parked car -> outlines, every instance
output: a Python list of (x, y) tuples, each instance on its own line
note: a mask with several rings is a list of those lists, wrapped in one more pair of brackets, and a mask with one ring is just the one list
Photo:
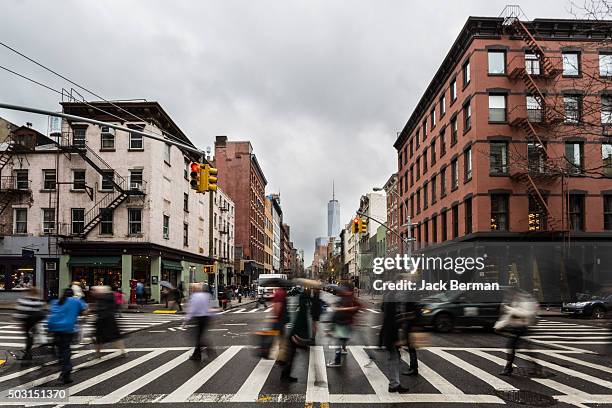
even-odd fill
[(453, 291), (439, 293), (422, 299), (419, 303), (419, 313), (416, 323), (423, 326), (430, 326), (437, 332), (449, 332), (459, 326), (480, 326), (491, 330), (499, 317), (503, 294), (503, 290), (491, 292)]
[(597, 319), (604, 319), (608, 312), (612, 311), (612, 294), (604, 294), (600, 295), (593, 295), (595, 296), (583, 295), (578, 297), (578, 301), (570, 303), (565, 303), (562, 305), (561, 312), (568, 315), (579, 317), (591, 317)]

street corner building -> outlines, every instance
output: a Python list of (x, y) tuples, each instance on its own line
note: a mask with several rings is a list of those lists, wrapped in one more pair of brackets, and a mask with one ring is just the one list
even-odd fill
[[(233, 272), (234, 202), (221, 190), (200, 195), (189, 187), (190, 162), (201, 160), (193, 152), (139, 134), (78, 121), (64, 119), (46, 136), (27, 126), (14, 129), (7, 135), (0, 148), (0, 297), (7, 299), (15, 298), (23, 288), (33, 285), (43, 288), (46, 298), (55, 297), (73, 281), (81, 282), (86, 290), (93, 285), (109, 285), (129, 294), (137, 279), (144, 281), (150, 301), (159, 301), (161, 293), (160, 281), (166, 281), (175, 286), (181, 283), (214, 281), (213, 273), (218, 273), (221, 282)], [(167, 134), (174, 141), (193, 147), (192, 143), (157, 102), (131, 101), (123, 102), (62, 103), (63, 112), (153, 134)]]
[[(571, 298), (582, 292), (592, 293), (612, 283), (612, 86), (612, 50), (609, 46), (612, 30), (612, 21), (593, 21), (546, 19), (526, 21), (511, 17), (469, 17), (394, 144), (398, 156), (397, 187), (400, 199), (391, 205), (398, 210), (403, 238), (415, 237), (410, 251), (431, 256), (485, 256), (488, 262), (484, 271), (463, 275), (458, 279), (516, 284), (533, 293), (542, 302), (557, 302)], [(453, 279), (457, 277), (432, 270), (436, 278)]]

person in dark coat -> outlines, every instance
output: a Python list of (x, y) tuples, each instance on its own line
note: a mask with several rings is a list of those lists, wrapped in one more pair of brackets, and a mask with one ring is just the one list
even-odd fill
[(408, 392), (408, 388), (402, 386), (400, 380), (400, 337), (399, 332), (402, 323), (400, 317), (402, 305), (394, 295), (393, 293), (385, 293), (382, 305), (383, 317), (383, 321), (379, 339), (382, 346), (386, 348), (390, 355), (391, 362), (393, 369), (393, 377), (389, 382), (388, 391), (402, 393)]
[(45, 304), (40, 297), (40, 291), (35, 287), (31, 287), (27, 289), (26, 296), (18, 299), (14, 316), (20, 323), (26, 336), (26, 344), (23, 356), (19, 359), (24, 360), (32, 360), (32, 354), (31, 352), (37, 324), (45, 318)]
[(97, 357), (100, 357), (102, 344), (114, 342), (125, 356), (125, 349), (116, 317), (118, 309), (112, 292), (108, 286), (93, 286), (94, 303), (94, 312), (96, 317), (95, 324), (95, 345)]
[(323, 308), (325, 302), (321, 300), (320, 295), (320, 291), (318, 288), (314, 288), (312, 296), (310, 302), (310, 313), (312, 320), (312, 330), (311, 339), (313, 343), (315, 342), (318, 326), (321, 316)]

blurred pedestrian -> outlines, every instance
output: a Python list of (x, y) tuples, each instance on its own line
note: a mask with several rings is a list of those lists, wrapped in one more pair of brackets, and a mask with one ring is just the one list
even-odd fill
[(205, 335), (209, 324), (211, 296), (207, 285), (200, 283), (196, 283), (192, 285), (192, 293), (187, 304), (187, 314), (185, 318), (185, 322), (190, 322), (194, 324), (194, 335), (195, 345), (193, 353), (189, 358), (195, 361), (201, 361), (202, 357), (202, 348), (204, 348), (208, 359), (210, 356), (210, 348)]
[(84, 293), (81, 284), (77, 281), (73, 281), (71, 287), (72, 290), (74, 294), (73, 296), (79, 298), (84, 298)]
[(144, 280), (141, 280), (137, 282), (136, 287), (136, 294), (137, 304), (141, 310), (144, 306), (145, 295), (145, 291)]
[(71, 288), (66, 288), (59, 300), (51, 300), (49, 317), (47, 323), (48, 331), (54, 335), (54, 341), (57, 348), (61, 367), (61, 372), (60, 379), (63, 383), (67, 384), (72, 382), (70, 375), (72, 370), (71, 359), (71, 343), (74, 336), (77, 331), (77, 319), (79, 315), (87, 310), (87, 305), (81, 298), (75, 297)]
[(394, 293), (389, 292), (384, 295), (382, 304), (383, 320), (380, 336), (381, 345), (386, 348), (389, 353), (392, 367), (393, 378), (389, 382), (388, 391), (402, 393), (408, 392), (408, 388), (402, 386), (400, 380), (400, 367), (401, 363), (400, 348), (401, 344), (400, 335), (400, 328), (402, 323), (401, 310), (402, 305), (395, 296)]
[(320, 289), (316, 288), (312, 290), (312, 295), (310, 303), (310, 313), (312, 321), (312, 330), (311, 339), (314, 345), (316, 340), (316, 336), (320, 319), (322, 314), (325, 302), (322, 301), (320, 297)]
[(416, 345), (413, 340), (415, 335), (415, 325), (414, 323), (416, 319), (418, 311), (418, 306), (416, 302), (410, 301), (406, 302), (401, 302), (403, 313), (398, 317), (402, 325), (402, 331), (404, 335), (404, 346), (408, 349), (409, 357), (409, 370), (401, 372), (404, 375), (414, 376), (418, 375), (418, 362), (416, 349)]
[[(496, 323), (494, 327), (495, 331), (506, 331), (509, 335), (507, 346), (507, 360), (506, 365), (500, 375), (508, 376), (512, 374), (513, 370), (513, 364), (517, 347), (522, 337), (528, 333), (529, 326), (535, 324), (538, 307), (538, 304), (532, 296), (513, 287), (510, 291), (510, 305), (506, 304), (502, 305), (502, 315)], [(536, 374), (541, 374), (541, 368), (538, 364), (532, 361)]]
[(113, 289), (113, 294), (115, 303), (117, 308), (117, 315), (118, 317), (122, 317), (122, 311), (123, 305), (125, 302), (123, 293), (121, 289), (122, 288), (116, 287)]
[(348, 354), (347, 348), (347, 344), (351, 337), (354, 318), (360, 307), (359, 303), (355, 297), (353, 289), (342, 285), (337, 292), (337, 296), (339, 296), (339, 301), (332, 307), (333, 315), (332, 319), (333, 329), (333, 336), (337, 339), (338, 345), (335, 354), (335, 359), (327, 364), (328, 367), (341, 367), (342, 355)]
[(124, 345), (117, 320), (116, 315), (118, 308), (113, 294), (108, 286), (95, 286), (93, 290), (95, 322), (95, 343), (96, 355), (99, 359), (101, 352), (102, 344), (113, 342), (121, 350), (123, 355), (126, 354)]
[(45, 317), (45, 312), (44, 310), (45, 304), (40, 297), (40, 292), (37, 288), (32, 286), (27, 289), (25, 296), (17, 300), (16, 307), (14, 315), (15, 319), (19, 321), (26, 336), (26, 343), (24, 352), (20, 360), (32, 360), (32, 349), (36, 327)]
[(173, 291), (174, 300), (176, 304), (178, 311), (182, 311), (182, 302), (184, 297), (183, 282), (180, 282), (177, 286)]

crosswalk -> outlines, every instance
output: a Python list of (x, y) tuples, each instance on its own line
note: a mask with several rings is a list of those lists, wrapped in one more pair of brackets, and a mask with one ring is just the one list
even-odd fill
[(612, 332), (608, 329), (604, 327), (593, 326), (585, 324), (562, 321), (557, 321), (545, 319), (539, 319), (537, 324), (530, 328), (529, 335), (524, 338), (532, 343), (543, 344), (569, 350), (579, 350), (581, 346), (590, 345), (612, 345)]
[[(121, 332), (128, 333), (171, 322), (180, 320), (185, 316), (169, 315), (137, 314), (130, 314), (124, 313), (123, 316), (117, 318)], [(19, 324), (15, 321), (5, 317), (0, 323), (0, 348), (6, 350), (18, 350), (25, 348), (25, 336)], [(83, 330), (83, 339), (86, 341), (95, 334), (94, 317), (84, 319), (80, 324)], [(40, 343), (46, 342), (46, 322), (43, 321), (37, 328), (39, 332), (35, 337), (35, 342)]]
[[(212, 361), (199, 363), (188, 359), (191, 351), (188, 347), (146, 348), (128, 348), (127, 358), (117, 350), (106, 350), (101, 358), (94, 358), (92, 350), (78, 350), (74, 356), (74, 382), (68, 386), (69, 401), (61, 404), (89, 404), (93, 405), (161, 403), (172, 406), (183, 403), (221, 402), (230, 403), (273, 402), (292, 402), (336, 404), (426, 403), (488, 404), (504, 404), (503, 393), (524, 390), (538, 393), (577, 407), (585, 407), (589, 404), (612, 404), (612, 368), (596, 355), (569, 350), (519, 349), (515, 363), (520, 367), (534, 361), (541, 365), (550, 375), (530, 377), (527, 373), (504, 378), (497, 373), (505, 363), (505, 349), (495, 348), (427, 347), (419, 350), (419, 377), (403, 377), (402, 382), (411, 388), (408, 394), (388, 393), (390, 367), (386, 352), (370, 346), (349, 346), (344, 365), (339, 368), (328, 368), (325, 364), (335, 350), (326, 346), (313, 346), (297, 355), (293, 374), (301, 380), (293, 385), (279, 382), (280, 369), (273, 360), (260, 359), (253, 354), (252, 346), (234, 345), (215, 348)], [(56, 366), (51, 362), (27, 367), (16, 366), (0, 374), (0, 390), (9, 388), (34, 389), (57, 385), (58, 374)], [(407, 365), (408, 355), (402, 351), (402, 359)]]

